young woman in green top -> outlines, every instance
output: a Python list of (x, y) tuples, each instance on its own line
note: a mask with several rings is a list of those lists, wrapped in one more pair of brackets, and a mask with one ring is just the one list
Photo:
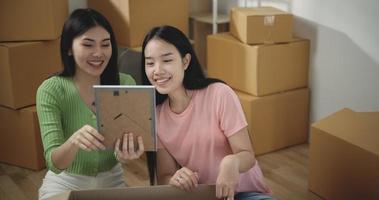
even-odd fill
[(91, 9), (78, 9), (73, 12), (65, 23), (61, 34), (61, 56), (64, 68), (61, 73), (44, 81), (37, 91), (37, 111), (40, 125), (46, 163), (48, 170), (39, 192), (39, 198), (44, 199), (59, 193), (69, 190), (90, 189), (104, 187), (118, 187), (125, 186), (122, 169), (119, 163), (140, 157), (144, 151), (142, 137), (138, 137), (138, 149), (134, 150), (133, 133), (128, 133), (124, 135), (121, 148), (119, 139), (115, 145), (115, 151), (106, 151), (102, 142), (105, 138), (95, 130), (96, 122), (93, 85), (132, 85), (136, 83), (131, 76), (119, 73), (117, 66), (117, 46), (112, 28), (106, 18), (96, 11)]

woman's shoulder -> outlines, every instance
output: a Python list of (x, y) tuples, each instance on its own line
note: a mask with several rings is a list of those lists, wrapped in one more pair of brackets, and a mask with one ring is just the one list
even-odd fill
[(136, 85), (136, 83), (134, 79), (131, 75), (124, 73), (119, 73), (120, 85)]
[(36, 96), (39, 101), (46, 98), (46, 96), (51, 96), (49, 97), (60, 99), (64, 97), (65, 95), (69, 93), (70, 87), (70, 82), (71, 78), (69, 77), (64, 77), (56, 75), (54, 75), (44, 81), (43, 82), (38, 88)]
[(211, 93), (215, 95), (223, 95), (227, 94), (234, 93), (233, 89), (231, 87), (224, 83), (220, 82), (215, 82), (217, 83), (213, 83), (207, 86), (207, 93)]
[(52, 90), (56, 90), (63, 87), (63, 86), (67, 84), (69, 78), (65, 77), (57, 76), (59, 75), (54, 75), (43, 81), (41, 85), (39, 86), (39, 90), (43, 89)]

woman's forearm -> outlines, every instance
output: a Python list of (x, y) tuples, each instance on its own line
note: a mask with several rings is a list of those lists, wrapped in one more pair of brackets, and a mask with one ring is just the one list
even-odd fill
[(225, 156), (221, 162), (221, 167), (223, 167), (223, 165), (227, 165), (236, 164), (240, 173), (243, 173), (247, 171), (252, 168), (255, 164), (256, 161), (253, 153), (248, 151), (242, 151), (237, 153), (228, 155), (229, 156)]
[(57, 148), (53, 150), (51, 156), (53, 164), (55, 167), (62, 170), (68, 168), (71, 164), (75, 158), (79, 149), (80, 148), (75, 145), (69, 140), (67, 140), (67, 141)]

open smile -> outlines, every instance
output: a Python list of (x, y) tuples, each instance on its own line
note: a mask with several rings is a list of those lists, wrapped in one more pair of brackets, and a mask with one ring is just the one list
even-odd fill
[(102, 60), (95, 60), (91, 61), (87, 61), (88, 64), (93, 67), (101, 67), (103, 65), (104, 61)]
[(171, 77), (167, 77), (169, 78), (162, 78), (154, 79), (154, 80), (157, 86), (158, 85), (159, 86), (164, 85), (171, 80)]

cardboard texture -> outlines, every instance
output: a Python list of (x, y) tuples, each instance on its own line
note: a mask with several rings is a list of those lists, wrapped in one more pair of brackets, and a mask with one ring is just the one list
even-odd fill
[(358, 199), (373, 200), (379, 199), (379, 123), (379, 112), (358, 112), (345, 108), (311, 125), (311, 134), (309, 154), (309, 189), (322, 197), (326, 199), (340, 199), (349, 200)]
[(195, 191), (191, 192), (187, 192), (168, 185), (160, 185), (162, 186), (140, 187), (131, 187), (116, 189), (105, 189), (93, 190), (73, 191), (65, 193), (49, 198), (49, 200), (90, 200), (105, 199), (122, 200), (126, 199), (139, 200), (151, 200), (149, 199), (161, 200), (218, 200), (215, 196), (215, 187), (207, 185), (199, 185)]
[(262, 97), (255, 97), (239, 91), (235, 91), (239, 98), (245, 114), (248, 124), (248, 129), (251, 141), (256, 155), (258, 155), (274, 151), (286, 147), (306, 142), (308, 137), (309, 117), (309, 89), (304, 88)]
[[(207, 35), (213, 34), (212, 33), (212, 24), (208, 23), (205, 23), (200, 21), (194, 20), (193, 24), (194, 48), (195, 51), (199, 61), (202, 67), (205, 69), (207, 68), (206, 64), (207, 64), (206, 60), (207, 46)], [(222, 23), (218, 24), (218, 32), (227, 32), (228, 30), (229, 23)]]
[(0, 162), (3, 162), (35, 170), (39, 170), (45, 167), (43, 153), (43, 149), (37, 115), (35, 107), (29, 107), (19, 110), (14, 110), (0, 106)]
[(190, 0), (189, 3), (189, 10), (191, 14), (202, 13), (207, 13), (211, 12), (211, 5), (212, 7), (211, 1), (205, 0)]
[(16, 109), (27, 106), (34, 105), (36, 97), (36, 91), (41, 83), (52, 74), (61, 70), (62, 66), (60, 58), (59, 45), (59, 40), (52, 40), (54, 41), (34, 42), (22, 42), (0, 43), (0, 80), (2, 80), (0, 86), (0, 105)]
[(134, 144), (138, 144), (136, 136), (142, 136), (145, 150), (148, 151), (156, 151), (155, 119), (155, 90), (153, 86), (141, 86), (145, 88), (136, 88), (139, 86), (131, 86), (107, 87), (95, 86), (96, 109), (99, 132), (105, 137), (104, 144), (108, 149), (113, 149), (116, 141), (118, 138), (122, 139), (124, 133), (132, 132), (134, 135)]
[(1, 0), (0, 7), (0, 41), (25, 41), (48, 40), (54, 40), (59, 38), (61, 33), (64, 22), (68, 16), (68, 0), (16, 0), (18, 1), (10, 0)]
[(256, 96), (262, 96), (298, 88), (307, 87), (308, 83), (309, 46), (309, 41), (304, 39), (295, 39), (289, 43), (267, 45), (248, 45), (240, 42), (228, 33), (220, 33), (222, 34), (210, 35), (207, 39), (207, 48), (208, 76), (221, 79), (228, 83), (231, 87)]
[(288, 42), (292, 40), (293, 18), (292, 14), (280, 10), (272, 7), (263, 7), (247, 8), (237, 7), (231, 9), (231, 19), (230, 26), (231, 34), (237, 38), (244, 43), (251, 44), (273, 43), (277, 43)]
[(133, 47), (142, 46), (143, 39), (149, 30), (155, 26), (164, 25), (171, 25), (176, 27), (183, 31), (186, 35), (188, 32), (189, 4), (188, 0), (111, 0), (107, 1), (101, 0), (88, 0), (88, 6), (95, 9), (104, 14), (111, 24), (116, 36), (118, 44), (127, 47)]

